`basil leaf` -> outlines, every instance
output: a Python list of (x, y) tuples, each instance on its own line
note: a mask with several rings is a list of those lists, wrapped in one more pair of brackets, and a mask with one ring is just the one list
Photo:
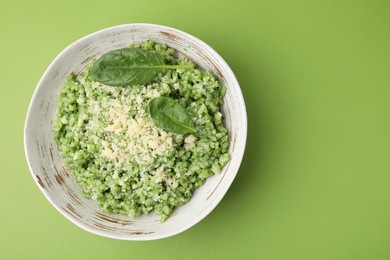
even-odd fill
[(161, 56), (153, 52), (138, 48), (124, 48), (122, 49), (114, 50), (106, 53), (96, 60), (91, 69), (90, 73), (92, 80), (111, 86), (119, 86), (140, 84), (144, 84), (153, 81), (158, 74), (160, 72), (164, 69), (187, 68), (192, 68), (193, 64), (173, 65), (168, 65), (164, 64), (164, 58)]
[(150, 116), (154, 122), (156, 126), (168, 131), (180, 134), (185, 134), (197, 132), (195, 126), (191, 116), (187, 110), (179, 103), (171, 98), (165, 97), (158, 97), (150, 101), (149, 106), (149, 110)]

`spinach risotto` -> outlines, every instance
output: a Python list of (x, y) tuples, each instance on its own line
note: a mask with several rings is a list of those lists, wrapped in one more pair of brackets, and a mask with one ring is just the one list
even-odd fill
[[(131, 75), (122, 81), (110, 74), (114, 69), (108, 70), (107, 60), (119, 53), (109, 53), (101, 60), (94, 61), (82, 74), (69, 76), (58, 98), (57, 114), (52, 126), (64, 165), (73, 176), (73, 181), (81, 186), (85, 197), (96, 200), (102, 211), (127, 215), (133, 217), (151, 212), (161, 215), (162, 222), (168, 218), (175, 207), (182, 205), (190, 200), (194, 192), (208, 177), (220, 172), (230, 158), (228, 153), (229, 139), (220, 110), (226, 89), (212, 73), (197, 69), (188, 58), (173, 56), (174, 51), (163, 44), (147, 41), (142, 44), (120, 50), (121, 60), (115, 57), (111, 60), (123, 62), (130, 56), (139, 55), (148, 59), (158, 57), (157, 70), (150, 70), (151, 66), (146, 66), (149, 79), (142, 81), (135, 78), (144, 75), (135, 69), (129, 72), (118, 71), (118, 76)], [(117, 66), (122, 69), (124, 63)]]

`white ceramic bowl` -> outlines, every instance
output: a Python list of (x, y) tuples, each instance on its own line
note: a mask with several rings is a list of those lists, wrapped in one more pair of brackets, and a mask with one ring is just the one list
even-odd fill
[[(25, 124), (24, 140), (26, 157), (33, 177), (40, 189), (53, 206), (62, 214), (76, 225), (90, 232), (107, 237), (126, 240), (152, 240), (171, 236), (179, 233), (193, 226), (205, 217), (214, 209), (224, 196), (235, 177), (243, 157), (246, 142), (247, 130), (247, 119), (245, 105), (239, 85), (233, 73), (225, 61), (208, 45), (196, 38), (179, 30), (163, 26), (150, 24), (127, 24), (98, 31), (74, 42), (58, 55), (45, 72), (38, 84), (34, 93), (29, 107)], [(207, 179), (204, 185), (195, 192), (193, 198), (186, 204), (175, 209), (170, 218), (164, 223), (159, 222), (160, 217), (154, 214), (144, 215), (134, 219), (125, 216), (103, 213), (94, 201), (83, 197), (80, 187), (72, 182), (71, 175), (64, 169), (51, 128), (51, 124), (55, 114), (57, 103), (57, 96), (62, 88), (66, 77), (71, 73), (78, 73), (83, 71), (93, 58), (101, 55), (111, 50), (126, 47), (132, 42), (138, 43), (148, 39), (166, 44), (195, 61), (198, 66), (206, 70), (212, 70), (227, 87), (225, 102), (222, 110), (231, 141), (229, 152), (232, 158), (221, 173)]]

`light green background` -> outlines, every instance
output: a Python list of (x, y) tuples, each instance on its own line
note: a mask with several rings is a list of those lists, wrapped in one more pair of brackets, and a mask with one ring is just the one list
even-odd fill
[[(11, 1), (1, 1), (0, 14), (0, 109), (1, 113), (0, 152), (1, 167), (0, 212), (0, 259), (354, 259), (390, 259), (390, 122), (390, 1), (339, 0), (335, 1), (218, 1), (208, 0), (186, 1), (158, 0), (139, 1)], [(79, 38), (100, 29), (121, 24), (136, 22), (156, 23), (181, 29), (205, 41), (224, 57), (235, 73), (241, 85), (247, 105), (249, 127), (247, 149), (240, 171), (226, 196), (211, 214), (190, 230), (171, 238), (149, 242), (132, 242), (112, 240), (94, 235), (78, 228), (57, 212), (44, 197), (30, 175), (25, 159), (23, 147), (23, 128), (26, 111), (35, 86), (50, 62), (69, 44)]]

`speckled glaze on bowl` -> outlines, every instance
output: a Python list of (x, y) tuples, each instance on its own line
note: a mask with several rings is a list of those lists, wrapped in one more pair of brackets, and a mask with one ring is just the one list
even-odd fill
[[(205, 217), (214, 209), (224, 196), (235, 177), (241, 163), (245, 148), (247, 132), (247, 119), (245, 105), (239, 85), (233, 73), (225, 61), (208, 45), (196, 38), (179, 30), (163, 26), (150, 24), (127, 24), (105, 29), (89, 35), (73, 43), (57, 56), (48, 68), (40, 80), (34, 93), (28, 110), (25, 125), (24, 138), (25, 152), (31, 173), (39, 188), (54, 207), (62, 214), (76, 225), (92, 233), (112, 238), (126, 240), (150, 240), (168, 237), (179, 233), (193, 226)], [(164, 43), (193, 60), (201, 69), (212, 70), (227, 87), (225, 102), (222, 111), (231, 141), (229, 151), (231, 159), (221, 173), (209, 178), (194, 194), (193, 198), (186, 204), (175, 209), (170, 218), (164, 223), (159, 222), (160, 217), (154, 214), (143, 215), (135, 219), (120, 215), (103, 213), (98, 207), (95, 201), (84, 198), (80, 187), (72, 182), (71, 176), (63, 166), (51, 127), (57, 104), (57, 96), (62, 88), (66, 78), (71, 73), (81, 73), (92, 59), (114, 49), (126, 47), (132, 42), (138, 43), (150, 39), (160, 43)]]

